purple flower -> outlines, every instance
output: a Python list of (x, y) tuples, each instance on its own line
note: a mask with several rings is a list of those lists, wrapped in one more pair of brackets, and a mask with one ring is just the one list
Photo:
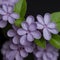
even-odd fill
[(19, 1), (17, 0), (0, 0), (0, 5), (3, 5), (4, 4), (13, 6)]
[(41, 15), (38, 15), (37, 18), (38, 22), (37, 23), (36, 21), (37, 27), (39, 30), (43, 29), (43, 35), (46, 40), (50, 40), (51, 38), (51, 33), (54, 34), (58, 34), (58, 31), (56, 29), (56, 24), (50, 21), (51, 19), (50, 20), (50, 15), (51, 14), (47, 13), (44, 15), (44, 19)]
[(7, 33), (7, 35), (8, 37), (12, 37), (12, 40), (14, 44), (18, 44), (19, 42), (20, 36), (17, 34), (17, 30), (19, 28), (13, 25), (12, 26), (13, 29), (9, 29)]
[(28, 46), (23, 46), (19, 44), (13, 44), (12, 42), (8, 42), (4, 44), (3, 47), (1, 51), (5, 59), (6, 60), (15, 60), (13, 59), (18, 60), (24, 60), (22, 59), (28, 56), (28, 53), (32, 53), (33, 51), (32, 45)]
[(35, 60), (57, 60), (58, 54), (58, 50), (54, 48), (54, 47), (49, 44), (48, 43), (45, 49), (39, 47), (35, 48), (34, 54), (37, 59)]
[(20, 35), (21, 36), (20, 41), (21, 44), (23, 45), (24, 44), (26, 40), (30, 42), (34, 41), (34, 37), (36, 39), (40, 39), (41, 37), (41, 33), (37, 30), (37, 26), (35, 22), (34, 21), (34, 17), (32, 16), (28, 16), (26, 20), (26, 21), (21, 24), (22, 28), (19, 28), (17, 31), (18, 35)]
[[(12, 40), (14, 44), (16, 44), (20, 43), (20, 37), (17, 32), (18, 29), (19, 28), (13, 25), (12, 26), (13, 29), (8, 30), (7, 35), (9, 36), (7, 37), (12, 37)], [(31, 43), (25, 40), (25, 41), (22, 40), (23, 45), (26, 45), (31, 44)]]
[(13, 7), (11, 6), (3, 5), (1, 9), (0, 7), (0, 13), (2, 16), (3, 21), (7, 21), (11, 24), (14, 24), (15, 19), (18, 19), (19, 17), (19, 15), (15, 13), (13, 13)]

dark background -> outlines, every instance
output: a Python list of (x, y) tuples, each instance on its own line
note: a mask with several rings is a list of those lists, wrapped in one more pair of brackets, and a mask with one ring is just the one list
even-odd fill
[[(26, 12), (26, 18), (28, 15), (33, 15), (35, 17), (37, 16), (37, 14), (41, 14), (43, 16), (46, 12), (53, 13), (53, 12), (57, 12), (60, 11), (60, 1), (59, 0), (27, 0), (27, 12)], [(3, 44), (5, 41), (9, 39), (5, 38), (2, 31), (2, 29), (0, 29), (0, 50)], [(0, 60), (2, 60), (2, 56), (0, 52)], [(33, 60), (33, 58), (31, 59), (30, 58), (28, 60)], [(58, 58), (57, 60), (60, 60), (60, 58), (59, 58), (60, 56)], [(27, 59), (26, 60), (27, 60)]]

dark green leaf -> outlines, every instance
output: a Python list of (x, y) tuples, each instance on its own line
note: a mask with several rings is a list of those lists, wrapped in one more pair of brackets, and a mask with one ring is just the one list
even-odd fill
[(20, 17), (24, 17), (26, 12), (27, 6), (26, 0), (19, 0), (16, 4), (14, 8), (14, 11), (20, 15)]
[(16, 20), (14, 24), (16, 24), (14, 25), (20, 27), (21, 24), (24, 20), (24, 18), (19, 18), (21, 19)]
[(49, 41), (51, 45), (52, 45), (56, 48), (60, 49), (60, 36), (58, 35), (52, 35), (52, 37), (50, 41)]
[(46, 46), (46, 40), (44, 40), (44, 38), (39, 39), (41, 40), (36, 40), (38, 39), (34, 40), (34, 43), (38, 46), (42, 48), (45, 48)]
[(60, 31), (60, 12), (54, 12), (56, 13), (52, 13), (51, 16), (51, 20), (56, 23), (57, 26), (56, 26), (59, 31)]

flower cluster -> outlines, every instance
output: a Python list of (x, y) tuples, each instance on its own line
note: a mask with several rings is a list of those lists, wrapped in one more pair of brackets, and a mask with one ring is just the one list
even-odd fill
[(54, 47), (49, 44), (48, 43), (45, 49), (44, 49), (37, 46), (36, 45), (34, 52), (33, 50), (33, 54), (34, 54), (36, 58), (34, 59), (39, 60), (57, 60), (58, 54), (58, 50), (54, 48)]
[(4, 59), (5, 60), (15, 60), (13, 59), (18, 60), (23, 60), (24, 57), (25, 59), (28, 55), (28, 53), (32, 53), (33, 51), (33, 44), (27, 45), (28, 46), (23, 46), (19, 44), (13, 44), (11, 41), (11, 40), (7, 42), (3, 45), (3, 47), (1, 51), (3, 55)]
[(15, 10), (13, 9), (15, 4), (19, 1), (17, 0), (1, 0), (0, 5), (1, 5), (0, 12), (0, 17), (1, 15), (0, 22), (0, 28), (2, 28), (6, 27), (7, 23), (11, 24), (12, 28), (7, 31), (7, 35), (10, 39), (9, 40), (11, 41), (6, 42), (3, 46), (2, 50), (1, 51), (3, 55), (3, 60), (25, 60), (23, 59), (27, 57), (29, 53), (33, 53), (35, 57), (35, 60), (56, 60), (58, 55), (58, 50), (56, 49), (48, 43), (46, 44), (46, 48), (44, 49), (40, 47), (37, 46), (34, 41), (36, 40), (40, 40), (42, 37), (46, 40), (50, 40), (52, 36), (50, 35), (53, 34), (58, 34), (58, 32), (56, 28), (56, 24), (52, 22), (51, 23), (50, 15), (51, 14), (47, 13), (44, 15), (44, 19), (41, 15), (37, 15), (36, 20), (35, 19), (33, 16), (28, 16), (25, 21), (23, 21), (20, 25), (20, 27), (16, 26), (14, 23), (16, 19), (20, 19), (20, 16), (12, 10)]
[[(9, 2), (10, 0), (7, 0), (7, 3), (6, 1), (2, 1), (2, 8), (0, 8), (0, 14), (2, 17), (0, 20), (0, 28), (4, 28), (7, 24), (7, 20), (10, 24), (14, 24), (15, 20), (15, 19), (19, 19), (19, 15), (13, 12), (13, 6), (9, 4), (7, 5), (8, 2), (11, 3)], [(12, 0), (11, 1), (11, 2), (15, 2)], [(5, 4), (3, 3), (6, 2)]]

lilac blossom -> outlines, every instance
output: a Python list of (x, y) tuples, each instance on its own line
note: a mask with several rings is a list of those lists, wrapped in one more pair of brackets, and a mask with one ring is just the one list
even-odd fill
[[(14, 44), (16, 44), (20, 43), (20, 38), (22, 38), (18, 35), (17, 31), (19, 28), (13, 25), (12, 26), (13, 29), (9, 29), (7, 33), (7, 34), (8, 37), (12, 37), (12, 40)], [(27, 45), (31, 44), (31, 43), (25, 40), (25, 41), (22, 40), (23, 45)]]
[(0, 7), (0, 13), (2, 16), (2, 20), (6, 22), (7, 20), (10, 24), (14, 24), (15, 19), (18, 19), (19, 17), (19, 15), (13, 12), (13, 7), (11, 6), (3, 5), (1, 9)]
[(51, 19), (50, 15), (51, 14), (47, 13), (44, 15), (44, 19), (41, 15), (37, 15), (37, 18), (38, 22), (36, 22), (37, 26), (38, 29), (41, 30), (43, 29), (43, 35), (46, 40), (50, 40), (51, 38), (51, 33), (54, 34), (58, 34), (58, 32), (56, 28), (56, 24), (50, 21)]
[(37, 59), (35, 60), (57, 60), (58, 54), (58, 50), (49, 44), (48, 43), (45, 49), (38, 47), (36, 47), (34, 52), (33, 52), (35, 56)]
[(18, 60), (22, 60), (28, 56), (28, 53), (32, 53), (33, 52), (33, 48), (32, 45), (28, 46), (23, 46), (19, 44), (13, 44), (13, 43), (9, 41), (10, 42), (6, 42), (3, 46), (2, 50), (1, 51), (5, 60), (15, 60), (13, 59)]
[(21, 29), (20, 27), (17, 31), (18, 35), (20, 35), (21, 36), (20, 41), (20, 42), (22, 45), (27, 41), (31, 42), (34, 41), (34, 37), (36, 39), (40, 39), (41, 37), (41, 33), (37, 30), (37, 26), (34, 20), (34, 17), (32, 16), (28, 16), (26, 20), (27, 21), (22, 22), (21, 26), (23, 27)]
[(17, 0), (0, 0), (0, 5), (3, 5), (4, 4), (13, 6), (19, 1)]
[(12, 24), (12, 29), (9, 29), (7, 33), (7, 36), (11, 38), (12, 38), (12, 40), (14, 44), (18, 44), (19, 42), (20, 37), (17, 33), (17, 31), (18, 27), (17, 27), (13, 25)]

